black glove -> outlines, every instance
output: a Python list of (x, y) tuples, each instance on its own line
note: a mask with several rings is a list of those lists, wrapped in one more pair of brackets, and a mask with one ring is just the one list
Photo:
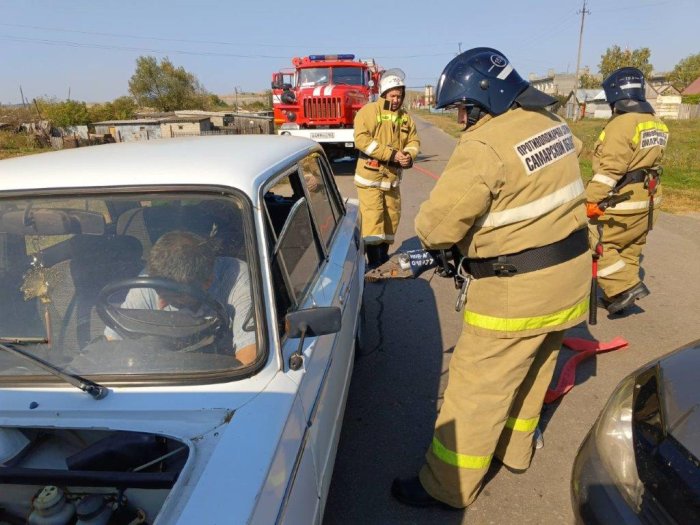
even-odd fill
[(453, 277), (455, 274), (455, 269), (453, 265), (449, 262), (448, 258), (448, 254), (446, 250), (428, 250), (428, 253), (434, 258), (437, 263), (436, 272), (440, 277), (449, 278)]

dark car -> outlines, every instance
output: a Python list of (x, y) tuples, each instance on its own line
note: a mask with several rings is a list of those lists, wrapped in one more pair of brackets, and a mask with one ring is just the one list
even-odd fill
[(623, 380), (618, 386), (578, 451), (572, 474), (572, 501), (578, 524), (699, 524), (700, 518), (700, 339), (646, 365)]

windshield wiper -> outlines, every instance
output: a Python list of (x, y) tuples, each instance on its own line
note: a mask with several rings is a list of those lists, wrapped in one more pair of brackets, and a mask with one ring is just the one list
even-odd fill
[(84, 377), (74, 374), (67, 373), (55, 365), (17, 347), (18, 345), (37, 344), (47, 344), (49, 339), (38, 337), (30, 337), (14, 338), (0, 337), (0, 349), (1, 349), (13, 355), (22, 357), (33, 362), (40, 367), (79, 389), (89, 394), (97, 400), (105, 398), (109, 391), (107, 388)]

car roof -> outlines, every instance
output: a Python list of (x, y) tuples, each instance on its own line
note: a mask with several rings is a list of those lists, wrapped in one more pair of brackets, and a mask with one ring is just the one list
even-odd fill
[(316, 142), (301, 137), (270, 135), (230, 135), (226, 136), (187, 137), (103, 145), (61, 150), (0, 161), (0, 191), (13, 191), (64, 188), (83, 188), (166, 185), (215, 185), (239, 188), (254, 199), (259, 186), (275, 173), (283, 169), (312, 150), (321, 150)]

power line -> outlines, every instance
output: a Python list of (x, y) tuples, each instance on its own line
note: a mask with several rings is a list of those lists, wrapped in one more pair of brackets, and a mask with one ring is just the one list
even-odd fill
[[(27, 29), (34, 29), (44, 31), (51, 31), (78, 34), (92, 36), (99, 36), (117, 38), (148, 40), (166, 42), (172, 42), (226, 46), (244, 46), (261, 47), (282, 48), (284, 49), (310, 47), (315, 44), (286, 44), (223, 41), (158, 37), (141, 35), (117, 33), (89, 31), (61, 28), (20, 24), (0, 23), (0, 26)], [(373, 45), (361, 46), (353, 45), (352, 48), (378, 49), (414, 49), (416, 45), (396, 46), (381, 46)], [(420, 45), (421, 48), (440, 47), (445, 47), (454, 45), (450, 42)]]
[[(127, 51), (145, 53), (183, 55), (204, 56), (238, 58), (257, 59), (271, 59), (288, 60), (290, 56), (284, 55), (248, 54), (208, 51), (191, 51), (180, 49), (161, 49), (131, 46), (126, 46), (110, 44), (88, 43), (40, 38), (20, 37), (12, 35), (4, 35), (0, 34), (0, 39), (20, 42), (35, 43), (43, 45), (71, 47), (76, 48), (95, 49), (119, 51)], [(454, 53), (448, 52), (443, 53), (404, 55), (393, 55), (375, 56), (376, 59), (410, 59), (427, 57), (450, 56)]]

